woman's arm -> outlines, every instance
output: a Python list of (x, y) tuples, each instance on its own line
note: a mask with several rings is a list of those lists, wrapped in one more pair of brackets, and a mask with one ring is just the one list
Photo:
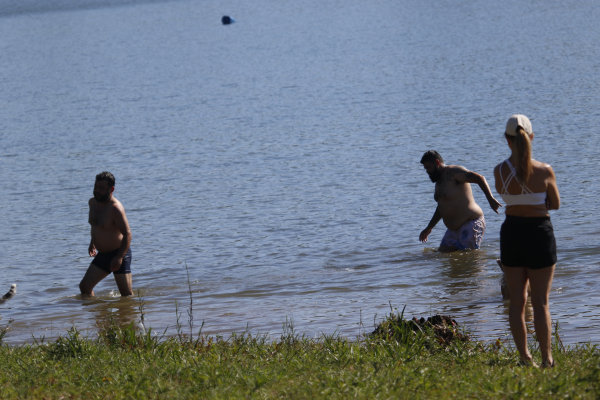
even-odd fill
[(549, 175), (546, 179), (547, 185), (547, 189), (546, 191), (547, 195), (546, 202), (546, 206), (548, 210), (558, 210), (560, 206), (560, 197), (558, 189), (554, 172), (550, 165), (546, 165), (547, 170)]

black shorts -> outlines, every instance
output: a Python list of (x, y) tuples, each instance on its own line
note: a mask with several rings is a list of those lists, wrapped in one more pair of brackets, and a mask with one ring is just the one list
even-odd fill
[(507, 267), (524, 267), (532, 269), (537, 269), (554, 266), (557, 260), (556, 253), (556, 243), (553, 231), (553, 227), (549, 217), (519, 217), (507, 215), (505, 221), (501, 226), (500, 239), (501, 263)]
[[(112, 271), (110, 269), (110, 263), (112, 260), (118, 253), (120, 249), (117, 249), (110, 252), (104, 253), (98, 253), (94, 259), (93, 258), (92, 264), (106, 272), (110, 274)], [(124, 274), (131, 273), (130, 267), (132, 255), (131, 248), (129, 248), (126, 253), (124, 257), (121, 265), (119, 269), (113, 272), (115, 274)]]

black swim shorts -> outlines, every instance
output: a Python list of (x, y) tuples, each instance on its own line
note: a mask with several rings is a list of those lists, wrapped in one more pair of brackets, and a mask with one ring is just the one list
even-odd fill
[[(110, 252), (104, 253), (99, 252), (93, 260), (92, 264), (106, 272), (110, 274), (112, 272), (110, 269), (110, 263), (112, 260), (118, 253), (120, 249), (117, 249)], [(131, 273), (130, 267), (132, 256), (131, 248), (129, 248), (123, 258), (123, 261), (120, 267), (117, 271), (114, 271), (114, 274), (124, 274)]]
[(532, 269), (537, 269), (554, 266), (557, 260), (556, 253), (556, 243), (553, 231), (553, 227), (549, 217), (519, 217), (507, 215), (505, 221), (501, 226), (500, 239), (501, 263), (507, 267), (524, 267)]

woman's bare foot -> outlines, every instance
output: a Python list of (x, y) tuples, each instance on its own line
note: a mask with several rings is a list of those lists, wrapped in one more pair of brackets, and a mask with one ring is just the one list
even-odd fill
[(519, 366), (526, 367), (530, 367), (539, 368), (539, 365), (532, 360), (534, 359), (525, 360), (521, 359), (518, 363)]
[(555, 360), (553, 358), (552, 361), (545, 360), (547, 361), (542, 362), (541, 367), (544, 368), (554, 368), (556, 364)]

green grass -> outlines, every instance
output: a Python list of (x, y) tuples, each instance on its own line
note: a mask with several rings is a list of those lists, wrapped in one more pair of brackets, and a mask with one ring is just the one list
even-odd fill
[[(600, 355), (596, 346), (588, 345), (563, 348), (556, 336), (555, 357), (558, 367), (546, 370), (516, 366), (518, 357), (515, 351), (500, 342), (486, 344), (469, 340), (453, 326), (454, 340), (445, 340), (432, 326), (418, 328), (401, 314), (390, 314), (375, 332), (353, 342), (336, 335), (324, 335), (316, 339), (295, 334), (292, 323), (284, 325), (284, 333), (276, 340), (268, 340), (265, 335), (234, 334), (226, 340), (219, 336), (185, 335), (179, 324), (176, 335), (168, 337), (137, 331), (134, 325), (118, 326), (113, 319), (98, 325), (98, 336), (85, 338), (74, 327), (66, 335), (48, 343), (39, 342), (17, 346), (0, 345), (0, 399), (31, 398), (46, 399), (93, 398), (105, 399), (192, 398), (426, 398), (502, 398), (509, 399), (558, 397), (565, 398), (600, 398)], [(540, 357), (534, 347), (534, 359)]]

